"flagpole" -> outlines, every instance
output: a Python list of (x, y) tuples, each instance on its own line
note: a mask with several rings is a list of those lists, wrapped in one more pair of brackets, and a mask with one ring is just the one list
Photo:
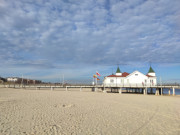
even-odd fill
[(96, 79), (96, 86), (97, 84), (97, 77)]

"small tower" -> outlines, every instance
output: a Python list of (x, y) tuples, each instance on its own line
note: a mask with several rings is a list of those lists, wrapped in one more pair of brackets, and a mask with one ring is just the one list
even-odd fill
[(150, 65), (150, 67), (148, 73), (148, 75), (153, 76), (153, 77), (157, 75), (155, 73), (151, 66)]
[(118, 66), (116, 73), (117, 76), (121, 76), (122, 74)]

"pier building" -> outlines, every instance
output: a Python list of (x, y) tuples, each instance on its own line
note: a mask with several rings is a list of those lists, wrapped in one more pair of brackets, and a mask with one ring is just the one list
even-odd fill
[(128, 86), (132, 85), (143, 86), (155, 86), (157, 83), (157, 79), (156, 74), (152, 68), (151, 65), (148, 72), (146, 75), (138, 71), (137, 70), (131, 73), (123, 72), (123, 74), (118, 66), (116, 73), (117, 74), (113, 74), (105, 77), (103, 83), (104, 86)]

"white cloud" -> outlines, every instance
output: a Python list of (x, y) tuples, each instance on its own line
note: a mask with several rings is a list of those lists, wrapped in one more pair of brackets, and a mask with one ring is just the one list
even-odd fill
[[(135, 0), (119, 1), (115, 0), (107, 1), (103, 0), (99, 1), (90, 0), (84, 1), (75, 1), (71, 0), (67, 1), (58, 1), (54, 0), (48, 1), (39, 0), (37, 1), (29, 0), (3, 1), (1, 0), (0, 5), (0, 32), (0, 47), (4, 49), (0, 49), (0, 62), (9, 65), (21, 65), (22, 67), (26, 65), (34, 67), (53, 68), (59, 68), (59, 64), (61, 67), (68, 66), (65, 64), (84, 65), (102, 65), (119, 63), (149, 62), (147, 61), (168, 63), (173, 62), (175, 63), (180, 62), (179, 47), (180, 22), (179, 17), (180, 12), (179, 8), (180, 0), (169, 1), (171, 0), (161, 0), (157, 1), (151, 0), (146, 1), (142, 0)], [(44, 59), (47, 61), (39, 62)]]

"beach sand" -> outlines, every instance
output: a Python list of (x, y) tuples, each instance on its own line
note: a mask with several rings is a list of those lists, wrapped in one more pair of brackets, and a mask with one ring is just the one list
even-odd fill
[(108, 93), (98, 92), (91, 92), (86, 90), (86, 92), (74, 91), (73, 90), (69, 91), (57, 90), (53, 91), (47, 90), (38, 90), (18, 89), (0, 88), (0, 135), (22, 135), (20, 134), (28, 135), (91, 135), (129, 135), (133, 134), (150, 135), (180, 135), (180, 96), (157, 96), (151, 95), (129, 94)]

